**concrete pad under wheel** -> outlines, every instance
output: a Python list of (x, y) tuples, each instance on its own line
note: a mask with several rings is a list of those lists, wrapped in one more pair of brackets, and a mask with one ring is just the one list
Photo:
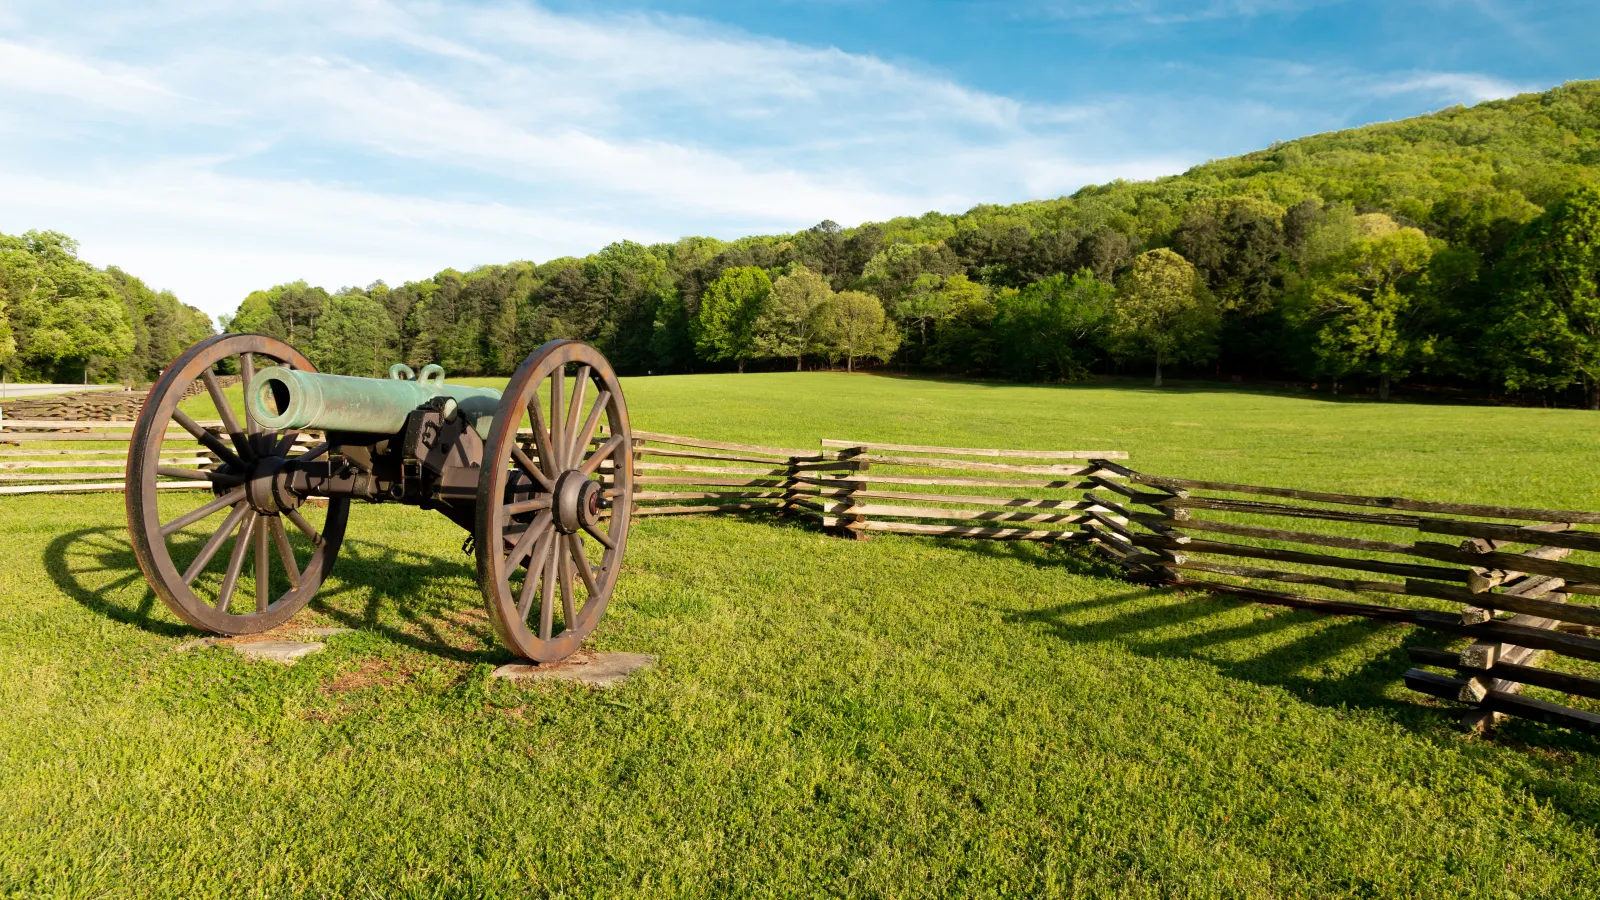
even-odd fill
[(620, 685), (634, 673), (652, 666), (658, 661), (655, 655), (620, 652), (605, 652), (590, 654), (580, 654), (558, 663), (549, 664), (515, 663), (503, 665), (494, 670), (492, 677), (516, 680), (551, 680), (571, 682), (604, 689)]
[(259, 641), (232, 645), (235, 653), (251, 661), (267, 661), (285, 664), (292, 664), (300, 659), (323, 649), (326, 645), (321, 642), (277, 641)]

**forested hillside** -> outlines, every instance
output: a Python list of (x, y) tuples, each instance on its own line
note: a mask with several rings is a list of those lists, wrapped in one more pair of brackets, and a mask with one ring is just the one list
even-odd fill
[[(422, 282), (328, 291), (299, 282), (249, 294), (226, 326), (284, 336), (332, 372), (379, 373), (389, 361), (438, 362), (456, 374), (506, 374), (531, 350), (554, 336), (588, 339), (630, 374), (885, 361), (906, 369), (1036, 380), (1076, 379), (1103, 372), (1309, 379), (1346, 390), (1378, 390), (1403, 380), (1594, 406), (1600, 399), (1600, 82), (1581, 82), (1538, 94), (1287, 142), (1154, 181), (1087, 187), (1069, 197), (845, 227), (827, 221), (799, 233), (723, 241), (699, 236), (657, 246), (620, 242), (587, 257), (446, 270)], [(80, 358), (24, 350), (36, 361)], [(24, 317), (11, 313), (25, 348)]]
[(212, 321), (202, 311), (183, 304), (170, 292), (152, 290), (140, 280), (115, 267), (97, 269), (77, 257), (77, 244), (66, 236), (51, 232), (31, 232), (19, 237), (0, 234), (0, 367), (11, 380), (70, 382), (119, 381), (137, 383), (151, 380), (169, 361), (190, 344), (213, 333)]

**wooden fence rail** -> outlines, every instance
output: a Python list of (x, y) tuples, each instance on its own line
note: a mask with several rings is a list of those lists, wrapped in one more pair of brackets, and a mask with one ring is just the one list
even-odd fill
[[(633, 434), (634, 515), (766, 514), (806, 521), (856, 540), (878, 533), (1081, 544), (1119, 565), (1130, 577), (1324, 613), (1407, 623), (1468, 641), (1461, 649), (1408, 648), (1413, 665), (1403, 681), (1418, 692), (1467, 704), (1463, 724), (1478, 730), (1509, 714), (1600, 734), (1600, 678), (1565, 669), (1600, 661), (1600, 607), (1583, 598), (1600, 595), (1600, 527), (1600, 513), (1347, 494), (1158, 476), (1131, 469), (1118, 451), (966, 448), (827, 439), (816, 450), (746, 444), (640, 431)], [(0, 494), (121, 490), (131, 423), (10, 421), (0, 423)], [(162, 489), (207, 487), (206, 483), (175, 476), (217, 465), (216, 455), (177, 430)], [(1522, 695), (1527, 687), (1572, 698), (1566, 703)], [(75, 441), (121, 442), (101, 449), (67, 443)], [(538, 455), (531, 436), (524, 449)]]
[[(1479, 730), (1508, 714), (1600, 734), (1600, 716), (1593, 710), (1520, 695), (1525, 686), (1570, 695), (1576, 701), (1600, 698), (1600, 679), (1538, 666), (1562, 658), (1600, 663), (1600, 641), (1590, 634), (1600, 626), (1600, 608), (1579, 599), (1600, 594), (1600, 562), (1584, 555), (1600, 552), (1600, 534), (1577, 526), (1600, 524), (1600, 512), (1441, 502), (1301, 490), (1148, 475), (1106, 459), (1097, 463), (1125, 477), (1127, 484), (1099, 483), (1085, 495), (1119, 511), (1127, 525), (1117, 530), (1097, 521), (1102, 549), (1135, 577), (1321, 612), (1409, 623), (1472, 641), (1459, 651), (1410, 647), (1414, 669), (1405, 673), (1405, 684), (1422, 693), (1470, 704), (1462, 724)], [(1266, 587), (1266, 582), (1326, 592), (1321, 596)], [(1300, 522), (1292, 529), (1273, 524), (1281, 518)], [(1436, 540), (1437, 535), (1463, 538), (1455, 544)], [(1196, 579), (1193, 572), (1221, 578)]]

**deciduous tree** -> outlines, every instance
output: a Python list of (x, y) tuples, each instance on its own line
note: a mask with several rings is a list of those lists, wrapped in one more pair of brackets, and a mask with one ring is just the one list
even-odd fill
[(873, 295), (857, 291), (843, 291), (833, 296), (822, 310), (820, 331), (834, 359), (843, 358), (847, 364), (847, 371), (852, 371), (855, 358), (869, 358), (885, 361), (895, 352), (900, 342), (900, 334), (886, 315), (882, 303)]
[(1575, 383), (1583, 386), (1587, 408), (1600, 411), (1600, 186), (1591, 185), (1576, 191), (1526, 228), (1508, 253), (1500, 286), (1503, 299), (1491, 338), (1505, 383), (1509, 388), (1563, 389)]
[(764, 356), (779, 357), (794, 357), (797, 371), (801, 370), (804, 355), (816, 349), (821, 310), (834, 294), (825, 278), (803, 266), (797, 265), (789, 272), (774, 281), (767, 308), (756, 322), (755, 339), (757, 352)]
[(755, 357), (757, 349), (755, 324), (765, 310), (773, 285), (765, 271), (755, 266), (740, 266), (727, 269), (710, 284), (701, 296), (699, 311), (694, 321), (694, 338), (696, 347), (704, 358), (711, 361), (735, 360), (739, 373), (743, 372), (746, 361)]
[(1195, 268), (1178, 253), (1163, 247), (1140, 254), (1118, 284), (1118, 297), (1112, 327), (1119, 353), (1126, 358), (1153, 360), (1155, 367), (1154, 386), (1163, 386), (1163, 365), (1185, 361), (1202, 361), (1211, 358), (1219, 319), (1214, 304), (1203, 294)]

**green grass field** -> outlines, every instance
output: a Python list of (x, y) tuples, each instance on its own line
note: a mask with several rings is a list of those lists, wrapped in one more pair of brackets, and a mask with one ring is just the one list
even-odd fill
[[(120, 495), (0, 498), (0, 891), (17, 896), (654, 896), (1572, 897), (1600, 894), (1600, 742), (1517, 721), (1490, 739), (1459, 734), (1447, 709), (1403, 688), (1404, 646), (1441, 640), (1409, 629), (1135, 587), (1078, 550), (892, 537), (852, 543), (768, 519), (645, 519), (634, 527), (627, 570), (595, 646), (659, 654), (660, 666), (613, 692), (489, 680), (490, 668), (507, 660), (488, 627), (460, 531), (436, 513), (358, 505), (335, 576), (300, 621), (355, 628), (294, 668), (244, 662), (225, 648), (173, 653), (198, 633), (180, 625), (145, 588), (127, 548)], [(1600, 415), (1575, 411), (1374, 404), (1205, 388), (1027, 387), (828, 374), (639, 378), (625, 382), (635, 428), (796, 447), (831, 438), (1006, 447), (1130, 450), (1135, 467), (1157, 473), (1428, 498), (1600, 509)]]

